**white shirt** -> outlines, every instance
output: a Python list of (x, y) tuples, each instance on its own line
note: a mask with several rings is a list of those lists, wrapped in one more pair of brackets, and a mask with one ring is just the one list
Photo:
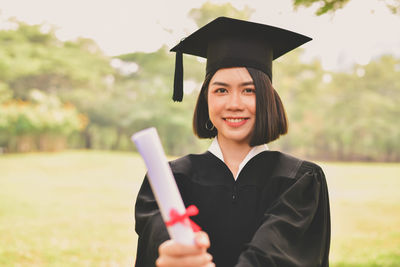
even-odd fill
[[(255, 156), (264, 151), (268, 151), (268, 146), (265, 144), (257, 146), (256, 146), (252, 148), (243, 160), (239, 165), (238, 171), (235, 177), (233, 178), (236, 180), (240, 173), (243, 168), (247, 163), (250, 160)], [(217, 138), (214, 138), (214, 139), (209, 148), (208, 151), (215, 155), (218, 158), (226, 164), (224, 160), (223, 155), (218, 142)]]

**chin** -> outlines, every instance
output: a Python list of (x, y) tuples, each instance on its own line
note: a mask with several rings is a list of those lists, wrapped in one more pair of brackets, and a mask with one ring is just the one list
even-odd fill
[(236, 143), (246, 143), (248, 144), (249, 142), (249, 138), (250, 140), (249, 136), (237, 135), (229, 135), (225, 137), (227, 139)]

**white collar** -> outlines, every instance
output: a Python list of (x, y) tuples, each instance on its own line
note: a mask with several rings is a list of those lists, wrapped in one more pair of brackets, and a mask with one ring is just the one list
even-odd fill
[[(235, 181), (236, 180), (244, 166), (248, 163), (247, 162), (260, 153), (268, 150), (268, 146), (265, 144), (261, 145), (259, 145), (252, 148), (240, 164), (239, 163), (239, 168), (235, 178), (234, 176)], [(224, 160), (222, 152), (218, 142), (217, 138), (214, 138), (208, 150), (210, 152), (226, 164)]]

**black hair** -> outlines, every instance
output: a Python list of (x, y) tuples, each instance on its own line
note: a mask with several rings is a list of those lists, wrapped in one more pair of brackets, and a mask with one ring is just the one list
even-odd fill
[[(287, 133), (288, 129), (288, 122), (285, 110), (281, 100), (278, 94), (274, 88), (268, 75), (261, 71), (256, 69), (247, 67), (249, 73), (253, 80), (256, 91), (256, 112), (254, 128), (250, 138), (249, 146), (255, 146), (271, 142), (277, 139), (282, 135)], [(206, 76), (196, 103), (193, 119), (193, 132), (200, 138), (213, 138), (218, 134), (217, 129), (214, 127), (205, 126), (210, 123), (208, 108), (208, 101), (207, 97), (209, 84), (215, 72), (209, 72)]]

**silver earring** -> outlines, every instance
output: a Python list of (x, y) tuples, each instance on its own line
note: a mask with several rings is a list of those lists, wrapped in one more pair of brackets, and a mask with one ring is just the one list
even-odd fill
[(205, 128), (210, 131), (214, 130), (215, 128), (215, 127), (209, 119), (208, 119), (205, 124)]

